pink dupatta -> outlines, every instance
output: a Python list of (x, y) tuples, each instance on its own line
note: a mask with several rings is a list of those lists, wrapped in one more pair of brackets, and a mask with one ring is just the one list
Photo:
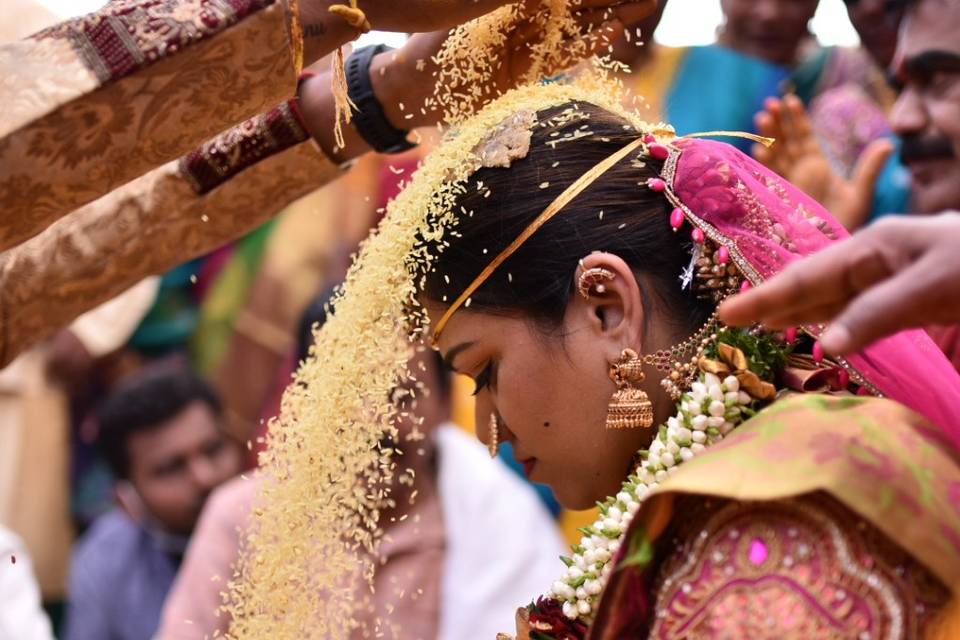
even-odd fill
[[(714, 241), (727, 247), (743, 274), (755, 285), (777, 273), (789, 264), (849, 236), (846, 230), (815, 200), (731, 145), (710, 140), (682, 138), (672, 142), (663, 172), (669, 198), (684, 211), (686, 219)], [(960, 450), (960, 376), (929, 336), (923, 330), (908, 330), (884, 339), (841, 361), (853, 380), (874, 393), (893, 399), (923, 415), (939, 427), (938, 435), (947, 440), (955, 450)], [(813, 336), (819, 336), (822, 326), (806, 326), (805, 330)]]

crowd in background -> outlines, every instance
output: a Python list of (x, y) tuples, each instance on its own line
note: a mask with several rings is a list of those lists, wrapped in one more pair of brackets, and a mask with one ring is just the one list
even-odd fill
[[(0, 376), (0, 560), (33, 574), (56, 635), (70, 640), (188, 638), (224, 630), (225, 619), (213, 615), (223, 585), (210, 582), (212, 572), (228, 579), (254, 486), (236, 479), (255, 467), (270, 418), (278, 413), (283, 389), (309, 349), (312, 327), (323, 320), (330, 289), (342, 279), (352, 253), (431, 145), (427, 139), (417, 149), (395, 156), (366, 155), (344, 178), (295, 202), (267, 223), (238, 240), (143, 282), (81, 317), (51, 339), (21, 354)], [(863, 45), (857, 48), (821, 47), (807, 30), (818, 0), (723, 0), (725, 20), (715, 45), (681, 48), (639, 43), (636, 33), (652, 34), (663, 10), (626, 29), (613, 54), (633, 70), (623, 75), (647, 120), (672, 123), (680, 133), (723, 130), (751, 131), (778, 139), (773, 148), (737, 143), (822, 202), (852, 231), (885, 216), (933, 214), (960, 207), (956, 152), (960, 145), (960, 44), (944, 39), (960, 27), (960, 10), (945, 11), (947, 26), (918, 18), (897, 40), (908, 2), (846, 0), (847, 9)], [(434, 400), (426, 421), (430, 445), (421, 451), (427, 484), (416, 503), (423, 529), (396, 527), (388, 554), (396, 575), (435, 593), (431, 610), (408, 608), (408, 621), (441, 619), (418, 633), (457, 637), (494, 637), (481, 620), (444, 620), (443, 613), (479, 599), (509, 612), (549, 581), (562, 545), (560, 532), (573, 530), (581, 514), (561, 513), (548, 491), (527, 484), (506, 447), (501, 468), (483, 470), (474, 444), (460, 439), (473, 428), (468, 392), (431, 360)], [(476, 573), (469, 550), (482, 542), (522, 556), (531, 576), (489, 575), (468, 594), (454, 592), (445, 572)], [(24, 19), (4, 18), (7, 42), (27, 34), (11, 30), (42, 28), (50, 17), (27, 0), (19, 2)], [(540, 536), (541, 543), (526, 546), (496, 538), (497, 523), (512, 518)], [(960, 365), (956, 328), (931, 328), (944, 350)], [(475, 505), (444, 500), (469, 476)], [(0, 583), (0, 639), (6, 610), (17, 607)], [(417, 575), (406, 573), (405, 554), (415, 554)], [(931, 41), (943, 56), (924, 53)]]

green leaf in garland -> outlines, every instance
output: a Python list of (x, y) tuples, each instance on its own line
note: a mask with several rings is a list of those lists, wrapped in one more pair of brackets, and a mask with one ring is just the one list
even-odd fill
[(787, 357), (791, 352), (793, 347), (782, 342), (774, 335), (767, 333), (762, 333), (758, 335), (751, 334), (749, 330), (744, 328), (724, 328), (717, 332), (717, 340), (709, 345), (705, 351), (705, 355), (709, 358), (716, 360), (719, 356), (717, 345), (721, 343), (725, 343), (742, 351), (749, 361), (749, 369), (765, 381), (772, 382), (776, 374), (786, 366)]
[(644, 527), (639, 527), (632, 535), (629, 540), (628, 549), (626, 554), (619, 564), (618, 570), (628, 567), (646, 568), (652, 561), (654, 557), (654, 546), (648, 539)]

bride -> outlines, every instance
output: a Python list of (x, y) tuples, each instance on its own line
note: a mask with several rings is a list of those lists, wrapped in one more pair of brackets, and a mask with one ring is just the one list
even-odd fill
[(317, 350), (355, 349), (331, 365), (318, 358), (304, 366), (348, 381), (359, 403), (380, 393), (394, 378), (370, 372), (398, 371), (390, 337), (400, 322), (412, 322), (452, 369), (475, 380), (478, 434), (494, 453), (499, 443), (510, 442), (531, 480), (551, 485), (562, 504), (578, 510), (600, 503), (600, 516), (558, 567), (557, 580), (517, 614), (517, 636), (524, 639), (721, 638), (921, 638), (941, 629), (952, 590), (960, 586), (960, 378), (922, 331), (903, 332), (847, 359), (829, 360), (816, 342), (820, 326), (799, 327), (780, 333), (725, 328), (714, 313), (724, 297), (769, 278), (789, 263), (846, 235), (834, 219), (810, 198), (728, 144), (699, 138), (676, 138), (668, 126), (639, 123), (607, 88), (581, 83), (532, 86), (509, 93), (458, 127), (428, 159), (396, 201), (352, 268), (332, 321), (320, 332)]
[(431, 337), (450, 367), (475, 379), (479, 436), (491, 447), (508, 440), (531, 480), (550, 485), (563, 505), (580, 510), (602, 500), (600, 519), (588, 529), (545, 596), (519, 614), (521, 637), (780, 637), (913, 638), (927, 631), (960, 579), (958, 511), (949, 505), (950, 483), (960, 479), (953, 457), (960, 433), (959, 380), (925, 335), (915, 331), (882, 343), (847, 361), (827, 361), (815, 341), (819, 327), (803, 327), (778, 335), (724, 329), (713, 315), (719, 300), (846, 234), (813, 200), (725, 143), (675, 138), (665, 131), (639, 127), (627, 116), (577, 99), (538, 101), (531, 89), (529, 104), (517, 104), (508, 120), (473, 151), (481, 160), (452, 205), (461, 214), (425, 277), (422, 296), (433, 325)]

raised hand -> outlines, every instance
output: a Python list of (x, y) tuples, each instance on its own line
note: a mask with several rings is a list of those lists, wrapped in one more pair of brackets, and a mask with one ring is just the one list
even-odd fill
[(770, 149), (757, 144), (753, 149), (754, 157), (813, 197), (834, 215), (848, 230), (853, 231), (863, 226), (870, 214), (877, 180), (894, 147), (888, 140), (875, 140), (868, 145), (859, 158), (849, 180), (836, 171), (823, 151), (802, 101), (794, 95), (788, 95), (784, 99), (770, 98), (765, 102), (765, 111), (756, 115), (755, 122), (760, 134), (777, 140)]
[(960, 213), (948, 212), (936, 216), (886, 218), (828, 249), (793, 264), (764, 284), (727, 300), (720, 308), (720, 319), (731, 325), (746, 325), (759, 322), (772, 329), (815, 323), (829, 323), (820, 340), (826, 352), (838, 355), (854, 352), (880, 338), (906, 328), (945, 324), (960, 324), (960, 253), (956, 249), (956, 239), (960, 237)]
[[(448, 35), (445, 30), (431, 33), (415, 34), (396, 53), (386, 54), (374, 62), (372, 76), (377, 93), (388, 115), (399, 104), (405, 105), (406, 113), (397, 113), (396, 126), (408, 128), (435, 125), (441, 114), (433, 109), (419, 110), (425, 100), (433, 94), (435, 88), (434, 77), (436, 66), (433, 60), (444, 44)], [(656, 6), (656, 0), (633, 0), (626, 2), (615, 0), (583, 0), (576, 16), (582, 32), (578, 35), (569, 37), (585, 38), (592, 46), (584, 55), (590, 55), (614, 39), (623, 29), (625, 24), (631, 24), (652, 12)], [(524, 78), (531, 65), (531, 51), (538, 41), (539, 33), (529, 21), (522, 21), (508, 32), (505, 44), (493, 52), (500, 60), (485, 97), (492, 97), (517, 86)], [(532, 10), (540, 0), (525, 0)], [(548, 69), (545, 73), (555, 73), (558, 69)]]
[[(482, 15), (510, 2), (510, 0), (358, 0), (358, 6), (366, 15), (373, 29), (379, 30), (415, 33), (447, 29)], [(349, 4), (348, 0), (338, 0), (343, 4)]]

